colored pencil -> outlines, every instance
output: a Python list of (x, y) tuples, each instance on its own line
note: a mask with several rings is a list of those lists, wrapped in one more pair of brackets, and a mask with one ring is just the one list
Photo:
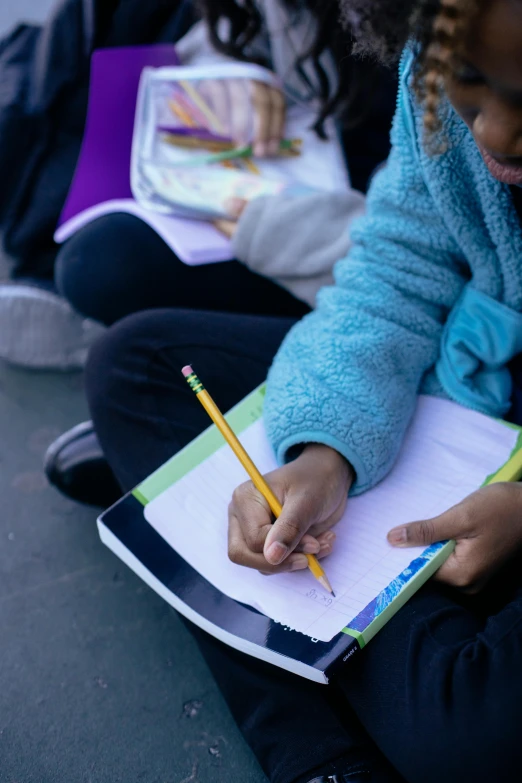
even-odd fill
[(234, 145), (234, 140), (229, 136), (219, 135), (202, 126), (194, 127), (190, 127), (175, 125), (164, 124), (158, 126), (157, 129), (160, 132), (174, 135), (175, 136), (191, 138), (204, 141), (210, 141), (223, 144)]
[[(254, 155), (252, 146), (224, 149), (217, 144), (219, 143), (200, 141), (184, 137), (176, 138), (171, 134), (164, 134), (164, 140), (168, 143), (186, 149), (208, 149), (212, 154), (202, 160), (198, 158), (194, 161), (189, 160), (184, 162), (185, 165), (196, 165), (216, 163), (242, 158), (250, 158)], [(292, 146), (292, 142), (284, 140), (281, 143), (279, 157), (295, 157), (301, 155), (300, 151)], [(220, 149), (221, 147), (222, 151), (216, 151)]]
[(189, 114), (180, 106), (178, 102), (173, 99), (168, 101), (168, 105), (172, 113), (180, 119), (186, 126), (194, 128), (198, 125)]
[(194, 121), (197, 126), (208, 128), (208, 121), (205, 115), (194, 103), (177, 82), (173, 87), (172, 97), (175, 101)]
[[(244, 468), (255, 486), (266, 500), (274, 516), (278, 518), (282, 511), (282, 506), (236, 436), (210, 395), (194, 372), (191, 366), (187, 366), (182, 369), (182, 373), (193, 391), (213, 422), (221, 433)], [(330, 583), (318, 560), (314, 555), (306, 554), (309, 568), (313, 575), (319, 582), (323, 588), (336, 597)]]
[[(253, 154), (252, 146), (237, 147), (234, 141), (222, 137), (218, 137), (208, 133), (205, 129), (195, 128), (197, 127), (176, 129), (163, 125), (158, 127), (158, 131), (164, 133), (170, 143), (176, 146), (191, 148), (199, 148), (204, 149), (212, 147), (220, 151), (239, 151), (243, 154)], [(300, 155), (300, 139), (283, 139), (280, 143), (280, 149), (279, 154), (283, 154), (288, 153), (292, 155)]]
[(198, 92), (196, 88), (187, 80), (181, 80), (179, 83), (196, 106), (202, 113), (213, 128), (220, 133), (224, 133), (224, 129), (222, 123)]
[(249, 172), (258, 176), (261, 174), (260, 170), (253, 161), (249, 158), (244, 158), (244, 163), (246, 167)]
[(237, 149), (232, 142), (223, 142), (215, 141), (211, 139), (199, 138), (192, 136), (179, 135), (166, 132), (164, 135), (164, 140), (171, 145), (184, 149), (203, 150), (209, 150), (217, 153), (225, 151), (231, 151)]

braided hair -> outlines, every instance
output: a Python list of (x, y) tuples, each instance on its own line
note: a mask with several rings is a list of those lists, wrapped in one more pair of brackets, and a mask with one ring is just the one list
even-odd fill
[(396, 64), (405, 45), (410, 41), (416, 49), (416, 65), (413, 85), (418, 98), (424, 108), (424, 124), (428, 137), (432, 137), (440, 128), (439, 107), (445, 79), (449, 72), (454, 57), (459, 54), (470, 22), (485, 0), (406, 0), (399, 4), (394, 0), (340, 0), (342, 20), (354, 31), (356, 42), (354, 50), (360, 53), (373, 56), (388, 64)]
[[(303, 68), (304, 63), (310, 62), (314, 68), (317, 84), (316, 96), (320, 102), (320, 109), (314, 128), (324, 138), (324, 120), (335, 112), (346, 128), (351, 128), (361, 123), (366, 117), (366, 112), (371, 105), (371, 97), (378, 84), (383, 71), (374, 58), (350, 57), (353, 41), (349, 24), (341, 25), (339, 15), (339, 0), (280, 0), (289, 11), (297, 13), (305, 10), (311, 13), (316, 22), (316, 35), (309, 50), (301, 53), (295, 65), (302, 78), (308, 81)], [(262, 30), (263, 22), (255, 0), (198, 0), (198, 7), (208, 26), (210, 39), (214, 47), (225, 54), (240, 60), (248, 59), (245, 53), (246, 48)], [(325, 51), (330, 51), (338, 67), (339, 79), (336, 85), (332, 85), (321, 63), (321, 57)], [(228, 21), (227, 38), (220, 37), (220, 23), (223, 18)], [(266, 62), (259, 63), (268, 66)]]

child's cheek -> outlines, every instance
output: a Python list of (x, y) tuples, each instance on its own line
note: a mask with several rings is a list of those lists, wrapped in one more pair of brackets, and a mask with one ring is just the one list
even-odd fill
[(477, 116), (480, 112), (483, 98), (483, 88), (480, 86), (470, 86), (462, 85), (450, 78), (446, 82), (445, 87), (446, 93), (449, 100), (455, 110), (469, 128), (471, 129)]

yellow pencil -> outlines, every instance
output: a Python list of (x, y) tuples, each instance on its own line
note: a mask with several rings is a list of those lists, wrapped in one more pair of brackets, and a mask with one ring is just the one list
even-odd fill
[[(210, 417), (221, 433), (247, 472), (254, 485), (267, 501), (272, 512), (277, 519), (282, 511), (282, 506), (236, 436), (217, 406), (193, 370), (191, 366), (187, 366), (182, 369), (183, 375)], [(313, 575), (319, 582), (323, 588), (335, 596), (329, 581), (317, 558), (313, 555), (307, 554), (308, 566)]]

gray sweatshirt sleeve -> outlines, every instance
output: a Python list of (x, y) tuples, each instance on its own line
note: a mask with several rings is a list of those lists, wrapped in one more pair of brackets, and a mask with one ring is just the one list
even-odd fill
[(233, 249), (236, 257), (253, 271), (271, 279), (314, 308), (316, 295), (320, 288), (333, 282), (332, 270), (335, 263), (347, 255), (350, 245), (350, 227), (353, 220), (364, 214), (365, 197), (356, 190), (329, 193), (317, 191), (293, 194), (288, 191), (276, 196), (261, 197), (249, 203), (241, 217), (233, 241)]

